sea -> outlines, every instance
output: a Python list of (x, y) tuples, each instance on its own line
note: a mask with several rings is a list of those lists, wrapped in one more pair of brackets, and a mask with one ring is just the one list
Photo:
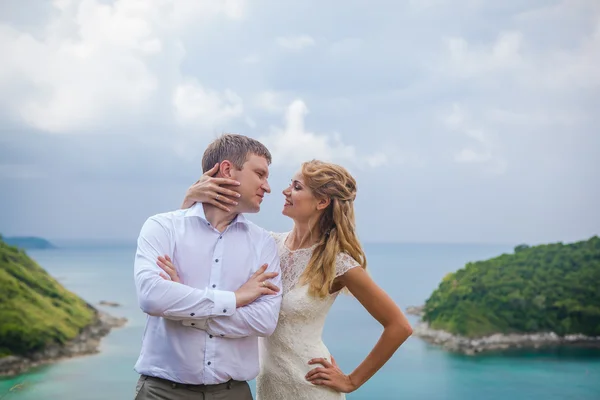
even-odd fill
[[(129, 321), (125, 326), (114, 330), (101, 341), (100, 353), (61, 361), (34, 369), (21, 376), (0, 380), (0, 400), (80, 400), (133, 399), (137, 375), (133, 368), (139, 353), (145, 317), (138, 307), (134, 291), (132, 271), (135, 243), (59, 242), (60, 248), (47, 250), (31, 250), (27, 253), (67, 288), (99, 308), (116, 316), (126, 317)], [(371, 379), (356, 391), (347, 395), (348, 400), (410, 399), (421, 400), (467, 400), (474, 399), (497, 400), (585, 400), (600, 399), (600, 350), (566, 348), (538, 351), (520, 351), (472, 356), (452, 354), (412, 336)], [(423, 244), (365, 243), (365, 249), (372, 278), (403, 308), (422, 304), (446, 274), (464, 266), (466, 262), (487, 259), (513, 250), (511, 245), (469, 244)], [(355, 298), (340, 294), (328, 317), (324, 333), (324, 341), (342, 369), (348, 374), (364, 359), (380, 337), (382, 328)], [(102, 300), (117, 302), (121, 307), (107, 307), (97, 305)], [(412, 323), (417, 322), (415, 317), (408, 316)], [(255, 384), (252, 380), (251, 387), (254, 393)]]

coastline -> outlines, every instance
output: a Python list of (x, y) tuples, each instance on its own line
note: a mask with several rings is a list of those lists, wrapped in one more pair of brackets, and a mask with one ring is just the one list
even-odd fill
[(112, 329), (124, 326), (127, 320), (126, 318), (115, 317), (101, 311), (97, 311), (97, 318), (93, 323), (84, 328), (78, 336), (63, 345), (52, 345), (39, 352), (26, 356), (17, 356), (13, 355), (0, 358), (0, 377), (11, 377), (25, 373), (32, 368), (70, 358), (99, 353), (98, 349), (102, 338), (109, 334)]
[[(475, 355), (481, 353), (518, 349), (535, 349), (565, 346), (575, 346), (593, 348), (600, 348), (600, 336), (592, 337), (579, 334), (572, 334), (560, 336), (553, 332), (543, 332), (523, 334), (504, 334), (500, 333), (478, 338), (470, 338), (431, 328), (428, 323), (421, 320), (413, 328), (413, 335), (431, 344), (439, 346), (448, 351), (468, 355)], [(422, 316), (422, 307), (407, 307), (407, 314)]]

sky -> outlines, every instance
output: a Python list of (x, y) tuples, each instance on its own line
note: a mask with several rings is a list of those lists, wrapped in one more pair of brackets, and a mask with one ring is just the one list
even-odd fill
[(0, 232), (4, 235), (35, 235), (55, 239), (135, 240), (146, 217), (179, 208), (186, 189), (201, 175), (201, 158), (206, 145), (223, 132), (239, 133), (261, 140), (273, 153), (270, 182), (273, 192), (265, 199), (261, 212), (248, 217), (268, 230), (288, 231), (293, 223), (281, 214), (284, 188), (303, 161), (315, 158), (345, 165), (358, 181), (356, 207), (358, 236), (365, 242), (523, 243), (572, 242), (600, 234), (600, 1), (503, 0), (318, 1), (172, 0), (2, 0), (0, 10)]

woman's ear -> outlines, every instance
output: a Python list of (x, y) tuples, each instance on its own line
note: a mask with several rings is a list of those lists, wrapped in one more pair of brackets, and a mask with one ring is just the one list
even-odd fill
[(321, 199), (318, 200), (317, 205), (317, 210), (323, 210), (327, 208), (331, 202), (331, 199), (328, 197)]

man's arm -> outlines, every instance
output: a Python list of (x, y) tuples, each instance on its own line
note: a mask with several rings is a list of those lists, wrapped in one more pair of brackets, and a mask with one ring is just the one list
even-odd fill
[(139, 306), (147, 314), (175, 320), (191, 319), (195, 320), (218, 316), (229, 316), (236, 313), (236, 298), (234, 292), (208, 289), (197, 289), (164, 279), (158, 274), (163, 271), (157, 266), (156, 262), (159, 256), (168, 255), (173, 259), (174, 241), (172, 229), (166, 226), (167, 222), (155, 216), (148, 219), (143, 226), (139, 235), (134, 267), (134, 276)]
[[(219, 316), (208, 319), (206, 325), (202, 328), (211, 335), (232, 338), (236, 338), (252, 336), (259, 336), (264, 337), (272, 334), (277, 324), (282, 297), (282, 291), (280, 290), (276, 295), (263, 295), (253, 302), (245, 306), (238, 308), (236, 313), (230, 316)], [(269, 235), (263, 248), (261, 256), (260, 264), (268, 264), (266, 272), (277, 272), (278, 276), (272, 279), (271, 282), (281, 289), (281, 280), (280, 262), (277, 250), (277, 246), (273, 238)]]

